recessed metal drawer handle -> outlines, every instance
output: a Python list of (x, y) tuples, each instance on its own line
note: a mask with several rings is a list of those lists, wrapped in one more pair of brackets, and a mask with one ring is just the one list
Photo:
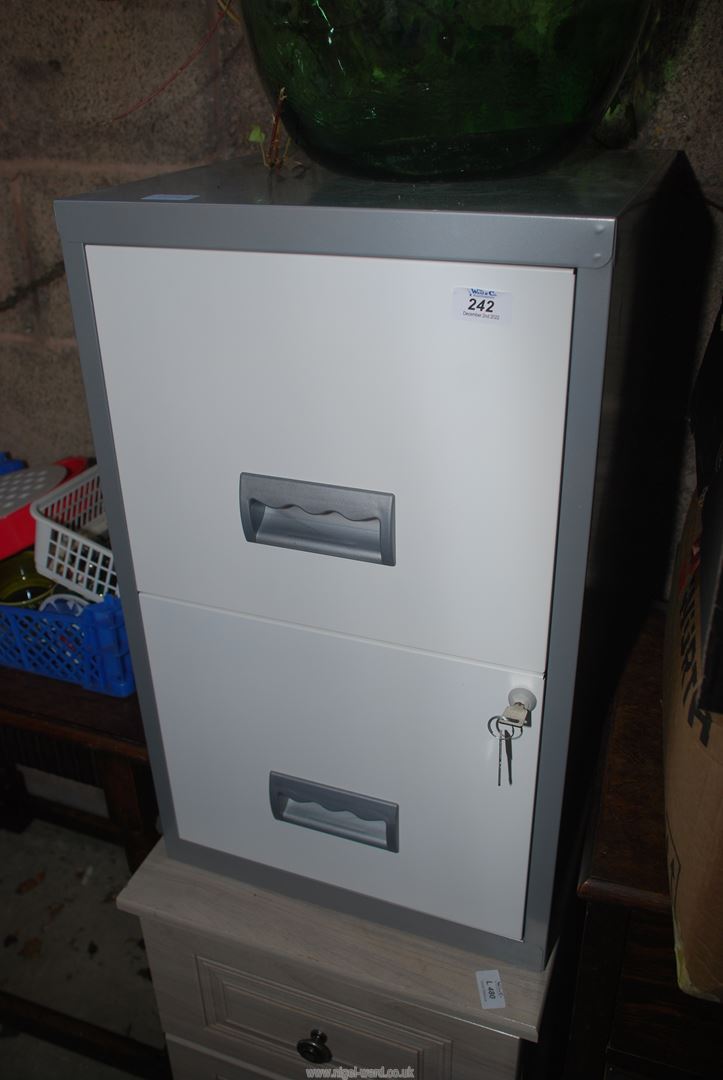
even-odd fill
[(397, 853), (399, 849), (398, 826), (398, 804), (282, 774), (271, 772), (269, 778), (269, 797), (273, 815), (278, 820)]
[(244, 534), (248, 542), (307, 551), (339, 557), (388, 565), (395, 565), (395, 530), (394, 515), (395, 499), (394, 494), (242, 472), (240, 479), (240, 512)]

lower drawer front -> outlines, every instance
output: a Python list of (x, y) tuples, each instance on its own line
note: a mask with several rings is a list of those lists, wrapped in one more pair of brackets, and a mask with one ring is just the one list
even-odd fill
[[(295, 971), (277, 961), (239, 955), (236, 949), (159, 927), (143, 925), (162, 1022), (169, 1037), (193, 1043), (230, 1058), (241, 1071), (230, 1076), (254, 1076), (306, 1080), (308, 1068), (317, 1066), (302, 1057), (296, 1045), (317, 1030), (325, 1035), (324, 1043), (332, 1055), (328, 1068), (392, 1070), (416, 1080), (513, 1080), (516, 1074), (520, 1041), (512, 1036), (466, 1024), (369, 993), (351, 983), (342, 990), (329, 982), (321, 970)], [(199, 1077), (217, 1073), (198, 1072)]]
[(174, 1080), (287, 1080), (296, 1075), (285, 1071), (278, 1071), (271, 1065), (267, 1068), (245, 1065), (204, 1051), (193, 1045), (168, 1037), (167, 1042), (168, 1052)]
[[(183, 840), (261, 864), (475, 929), (518, 940), (522, 939), (544, 685), (540, 676), (270, 622), (150, 596), (140, 598), (178, 832)], [(364, 829), (356, 807), (337, 813), (326, 810), (320, 816), (271, 812), (270, 774), (302, 779), (317, 792), (308, 801), (321, 812), (324, 787), (367, 797), (373, 807), (391, 803), (399, 820), (394, 841)], [(538, 701), (533, 722), (514, 743), (513, 784), (497, 782), (500, 744), (487, 719), (502, 713), (514, 688), (532, 692)]]

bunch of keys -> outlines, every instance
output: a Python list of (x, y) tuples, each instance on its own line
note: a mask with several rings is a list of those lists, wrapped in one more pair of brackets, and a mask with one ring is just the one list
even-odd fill
[(508, 696), (508, 705), (501, 715), (492, 716), (487, 723), (489, 733), (498, 740), (498, 772), (497, 785), (501, 787), (503, 744), (507, 763), (508, 784), (512, 786), (512, 741), (522, 736), (524, 727), (531, 725), (531, 714), (537, 704), (537, 699), (531, 691), (520, 688), (511, 691)]
[(497, 785), (501, 787), (503, 745), (507, 764), (508, 784), (512, 786), (512, 742), (522, 736), (522, 727), (518, 724), (508, 720), (503, 716), (492, 716), (487, 723), (488, 730), (492, 736), (498, 739), (498, 762)]

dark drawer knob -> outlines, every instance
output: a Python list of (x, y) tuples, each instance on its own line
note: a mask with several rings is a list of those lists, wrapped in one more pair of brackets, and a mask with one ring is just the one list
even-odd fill
[(297, 1044), (297, 1050), (302, 1057), (308, 1061), (315, 1063), (324, 1063), (332, 1060), (332, 1053), (326, 1045), (327, 1039), (326, 1034), (318, 1029), (313, 1029), (308, 1038), (299, 1040)]

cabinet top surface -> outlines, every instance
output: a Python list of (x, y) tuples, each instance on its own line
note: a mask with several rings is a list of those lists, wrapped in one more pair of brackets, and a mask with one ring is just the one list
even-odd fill
[[(162, 840), (118, 897), (118, 906), (146, 920), (150, 919), (196, 934), (208, 934), (233, 946), (289, 964), (317, 967), (328, 975), (341, 977), (382, 997), (395, 998), (487, 1028), (536, 1041), (553, 956), (545, 972), (536, 972), (320, 907), (249, 885), (167, 858)], [(475, 972), (499, 970), (507, 1006), (503, 1009), (482, 1010)]]
[(430, 181), (386, 181), (337, 175), (317, 165), (272, 173), (255, 158), (243, 158), (138, 181), (58, 201), (61, 206), (70, 203), (145, 203), (147, 210), (166, 203), (195, 213), (199, 206), (296, 207), (348, 210), (429, 211), (476, 214), (481, 213), (607, 219), (615, 219), (666, 172), (675, 156), (668, 152), (590, 152), (583, 152), (547, 171), (523, 177), (486, 180)]
[(366, 256), (589, 268), (604, 268), (614, 256), (616, 223), (632, 211), (652, 203), (676, 157), (672, 152), (585, 152), (542, 174), (503, 180), (411, 183), (361, 179), (336, 175), (318, 167), (272, 174), (258, 160), (245, 158), (143, 180), (55, 202), (56, 218), (65, 244), (111, 245)]

